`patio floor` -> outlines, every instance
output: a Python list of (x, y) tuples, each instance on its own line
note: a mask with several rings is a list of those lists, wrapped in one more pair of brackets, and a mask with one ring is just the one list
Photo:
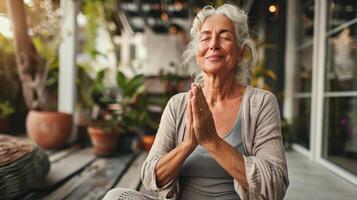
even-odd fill
[(340, 177), (334, 173), (327, 169), (322, 166), (312, 162), (304, 156), (294, 151), (289, 151), (291, 152), (287, 152), (287, 158), (289, 174), (290, 183), (285, 199), (290, 200), (307, 199), (320, 200), (334, 200), (338, 199), (345, 200), (353, 200), (357, 199), (357, 186)]

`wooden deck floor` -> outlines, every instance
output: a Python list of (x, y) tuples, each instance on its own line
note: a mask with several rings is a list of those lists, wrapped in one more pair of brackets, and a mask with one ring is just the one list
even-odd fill
[(136, 152), (125, 154), (119, 154), (109, 158), (97, 157), (95, 156), (91, 147), (72, 146), (57, 152), (49, 153), (49, 157), (51, 164), (51, 169), (43, 186), (38, 190), (30, 192), (22, 198), (28, 200), (37, 199), (51, 200), (88, 199), (102, 199), (106, 192), (115, 187), (122, 187), (140, 190), (141, 185), (140, 174), (141, 167), (147, 155), (147, 152)]

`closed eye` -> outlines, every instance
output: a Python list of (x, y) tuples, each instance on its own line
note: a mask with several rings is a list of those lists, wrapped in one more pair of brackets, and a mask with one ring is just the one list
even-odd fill
[(222, 37), (219, 39), (227, 40), (231, 40), (231, 38), (227, 37)]
[(204, 37), (199, 40), (201, 41), (206, 41), (210, 40), (210, 37)]

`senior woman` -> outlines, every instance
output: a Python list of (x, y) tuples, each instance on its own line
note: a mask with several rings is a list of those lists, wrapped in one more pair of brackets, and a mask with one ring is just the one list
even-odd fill
[[(280, 114), (276, 98), (272, 93), (248, 86), (250, 79), (250, 68), (256, 59), (255, 47), (249, 38), (247, 19), (247, 15), (234, 5), (226, 4), (216, 9), (210, 6), (206, 6), (197, 14), (190, 32), (192, 39), (185, 53), (186, 61), (195, 57), (196, 61), (202, 72), (197, 78), (197, 83), (192, 84), (190, 91), (173, 96), (168, 103), (163, 113), (155, 142), (142, 167), (142, 182), (147, 189), (156, 193), (159, 197), (150, 197), (135, 191), (120, 189), (114, 189), (107, 194), (105, 199), (145, 199), (181, 199), (188, 200), (205, 199), (268, 199), (272, 200), (283, 199), (288, 185), (288, 177), (280, 127)], [(250, 48), (251, 59), (249, 63), (243, 58)]]

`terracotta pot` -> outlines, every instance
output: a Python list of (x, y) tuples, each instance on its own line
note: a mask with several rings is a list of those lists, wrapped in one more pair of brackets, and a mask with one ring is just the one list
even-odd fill
[(9, 121), (8, 118), (0, 118), (0, 134), (2, 133), (6, 133), (8, 130), (9, 125)]
[(116, 152), (119, 136), (119, 134), (115, 133), (105, 133), (102, 129), (94, 127), (88, 127), (88, 133), (90, 134), (90, 138), (94, 148), (94, 153), (99, 156), (108, 156), (112, 155)]
[(58, 112), (53, 112), (37, 111), (31, 110), (28, 114), (26, 121), (26, 125), (27, 133), (28, 137), (34, 141), (42, 147), (46, 149), (59, 148), (65, 145), (69, 139), (71, 135), (72, 127), (72, 115), (70, 114)]
[(144, 150), (148, 152), (148, 150), (149, 152), (154, 142), (155, 138), (155, 136), (153, 135), (144, 135), (142, 139), (143, 147)]

